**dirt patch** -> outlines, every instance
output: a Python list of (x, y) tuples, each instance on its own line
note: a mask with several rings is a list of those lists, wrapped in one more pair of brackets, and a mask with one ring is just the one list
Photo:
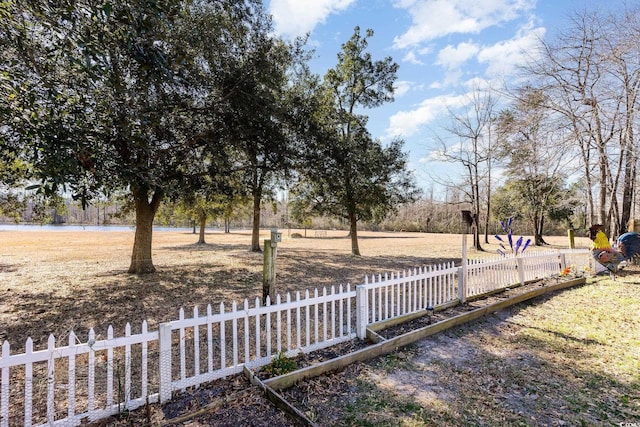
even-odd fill
[(343, 371), (303, 381), (284, 392), (285, 396), (321, 426), (369, 425), (374, 426), (435, 425), (453, 426), (466, 425), (502, 426), (507, 425), (547, 426), (558, 425), (617, 425), (640, 422), (640, 362), (638, 358), (640, 322), (631, 310), (640, 308), (640, 292), (635, 270), (634, 276), (628, 275), (614, 282), (600, 277), (588, 285), (536, 298), (430, 337), (388, 355), (350, 366)]

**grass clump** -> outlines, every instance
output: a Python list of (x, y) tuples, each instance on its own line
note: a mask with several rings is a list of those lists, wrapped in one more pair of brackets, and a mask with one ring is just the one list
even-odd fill
[(275, 377), (289, 373), (294, 371), (298, 369), (298, 364), (296, 360), (292, 358), (286, 356), (285, 352), (280, 352), (271, 362), (271, 363), (263, 367), (260, 372), (262, 373), (264, 377), (269, 378)]

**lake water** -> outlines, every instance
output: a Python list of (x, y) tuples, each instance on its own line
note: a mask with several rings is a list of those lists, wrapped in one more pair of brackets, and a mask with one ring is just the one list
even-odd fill
[[(119, 231), (135, 231), (135, 226), (122, 226), (114, 225), (110, 226), (84, 225), (47, 225), (25, 224), (0, 224), (0, 231), (49, 231), (62, 232), (69, 231), (73, 232), (80, 231), (98, 232)], [(154, 226), (153, 231), (184, 231), (189, 232), (193, 230), (192, 228), (183, 228)]]

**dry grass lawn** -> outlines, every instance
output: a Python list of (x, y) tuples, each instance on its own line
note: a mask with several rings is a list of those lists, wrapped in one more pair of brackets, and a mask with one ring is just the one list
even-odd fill
[[(153, 258), (157, 274), (138, 276), (127, 274), (134, 232), (106, 231), (0, 231), (0, 341), (9, 340), (13, 349), (21, 349), (27, 337), (32, 336), (36, 348), (44, 345), (49, 334), (53, 334), (59, 342), (65, 342), (70, 330), (83, 339), (92, 327), (98, 336), (105, 336), (108, 325), (113, 325), (116, 335), (122, 332), (127, 321), (136, 332), (145, 318), (152, 330), (161, 322), (177, 319), (181, 306), (190, 314), (193, 306), (205, 307), (249, 299), (251, 303), (262, 294), (262, 253), (250, 253), (250, 231), (238, 231), (228, 234), (213, 232), (206, 235), (207, 244), (197, 245), (197, 235), (182, 231), (163, 231), (154, 233)], [(306, 231), (307, 238), (290, 238), (294, 232), (305, 234), (303, 230), (284, 231), (277, 258), (277, 292), (283, 295), (318, 288), (362, 283), (365, 276), (451, 261), (460, 262), (462, 236), (445, 234), (361, 232), (359, 242), (362, 257), (351, 256), (351, 241), (344, 231), (328, 231), (326, 237), (316, 238), (313, 230)], [(470, 248), (469, 257), (495, 256), (496, 245), (486, 245), (486, 253), (479, 253)], [(567, 247), (567, 237), (549, 238), (551, 245)], [(589, 242), (587, 238), (577, 238), (576, 245), (586, 247)], [(262, 242), (269, 237), (269, 230), (263, 230)]]
[[(632, 266), (615, 281), (600, 275), (585, 286), (542, 297), (448, 331), (370, 362), (351, 365), (345, 370), (305, 381), (284, 394), (302, 398), (294, 404), (320, 425), (332, 426), (587, 425), (640, 425), (640, 267)], [(52, 332), (63, 346), (72, 329), (83, 340), (90, 326), (103, 338), (110, 323), (119, 335), (128, 321), (136, 332), (145, 318), (153, 330), (159, 322), (176, 319), (180, 307), (190, 310), (193, 306), (255, 299), (262, 294), (262, 254), (249, 252), (249, 232), (209, 233), (206, 245), (195, 245), (196, 235), (177, 231), (155, 233), (153, 256), (158, 272), (144, 277), (126, 274), (134, 232), (32, 232), (0, 231), (0, 341), (10, 340), (13, 354), (21, 349), (29, 335), (41, 349)], [(286, 230), (278, 252), (277, 290), (282, 293), (363, 282), (365, 276), (451, 261), (461, 261), (461, 235), (361, 232), (361, 258), (350, 255), (350, 241), (342, 231), (330, 231), (326, 237), (288, 238)], [(276, 415), (257, 389), (243, 391), (247, 398), (190, 421), (191, 426), (229, 425), (229, 420), (251, 419), (254, 426), (276, 426)], [(133, 414), (132, 418), (108, 421), (108, 425), (136, 425), (145, 415)], [(497, 246), (491, 243), (482, 254), (469, 249), (469, 258), (494, 256)], [(566, 236), (547, 238), (552, 247), (568, 247)], [(588, 247), (590, 242), (586, 237), (578, 237), (576, 247)]]

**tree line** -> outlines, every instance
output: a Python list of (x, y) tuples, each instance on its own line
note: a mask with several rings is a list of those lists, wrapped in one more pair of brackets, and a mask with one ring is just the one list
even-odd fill
[(548, 40), (538, 40), (537, 48), (530, 51), (518, 77), (508, 84), (498, 87), (478, 82), (466, 96), (460, 108), (448, 107), (448, 124), (436, 134), (441, 146), (432, 153), (440, 160), (460, 165), (464, 171), (461, 178), (446, 179), (434, 177), (440, 183), (463, 193), (470, 210), (476, 248), (481, 250), (482, 232), (486, 243), (496, 221), (514, 217), (524, 220), (532, 232), (536, 246), (545, 244), (543, 235), (549, 223), (560, 221), (572, 228), (584, 228), (600, 222), (611, 237), (628, 231), (635, 214), (638, 154), (638, 96), (640, 92), (640, 8), (625, 3), (613, 12), (604, 12), (600, 9), (575, 11), (558, 35)]
[[(134, 226), (135, 216), (124, 199), (108, 200), (104, 199), (93, 201), (91, 206), (82, 207), (81, 203), (70, 198), (45, 199), (33, 193), (22, 198), (21, 209), (13, 212), (17, 217), (0, 216), (0, 223), (11, 222), (33, 224), (100, 226)], [(466, 233), (470, 231), (461, 214), (461, 210), (466, 210), (469, 205), (463, 202), (465, 194), (455, 191), (450, 191), (438, 198), (424, 196), (415, 201), (399, 205), (394, 214), (379, 220), (363, 221), (358, 224), (358, 230), (392, 232), (451, 233)], [(206, 236), (213, 230), (226, 233), (242, 230), (251, 229), (253, 220), (253, 209), (250, 199), (241, 204), (237, 204), (231, 211), (211, 203), (202, 208), (208, 212), (201, 216), (201, 209), (167, 201), (161, 205), (154, 219), (154, 225), (172, 228), (189, 228), (197, 238), (197, 243), (215, 243), (215, 236)], [(335, 216), (321, 215), (308, 216), (301, 219), (295, 217), (293, 210), (296, 200), (290, 200), (286, 192), (261, 203), (260, 228), (279, 228), (289, 237), (297, 237), (292, 233), (297, 232), (303, 237), (316, 237), (314, 230), (344, 230), (347, 237), (350, 226), (347, 220)], [(551, 217), (545, 224), (545, 235), (564, 235), (571, 228), (584, 232), (587, 218), (583, 212), (576, 210), (572, 215)], [(513, 211), (510, 205), (497, 201), (488, 234), (501, 233), (500, 218), (506, 219)], [(531, 224), (525, 221), (516, 221), (514, 227), (518, 233), (529, 236), (535, 234)]]

